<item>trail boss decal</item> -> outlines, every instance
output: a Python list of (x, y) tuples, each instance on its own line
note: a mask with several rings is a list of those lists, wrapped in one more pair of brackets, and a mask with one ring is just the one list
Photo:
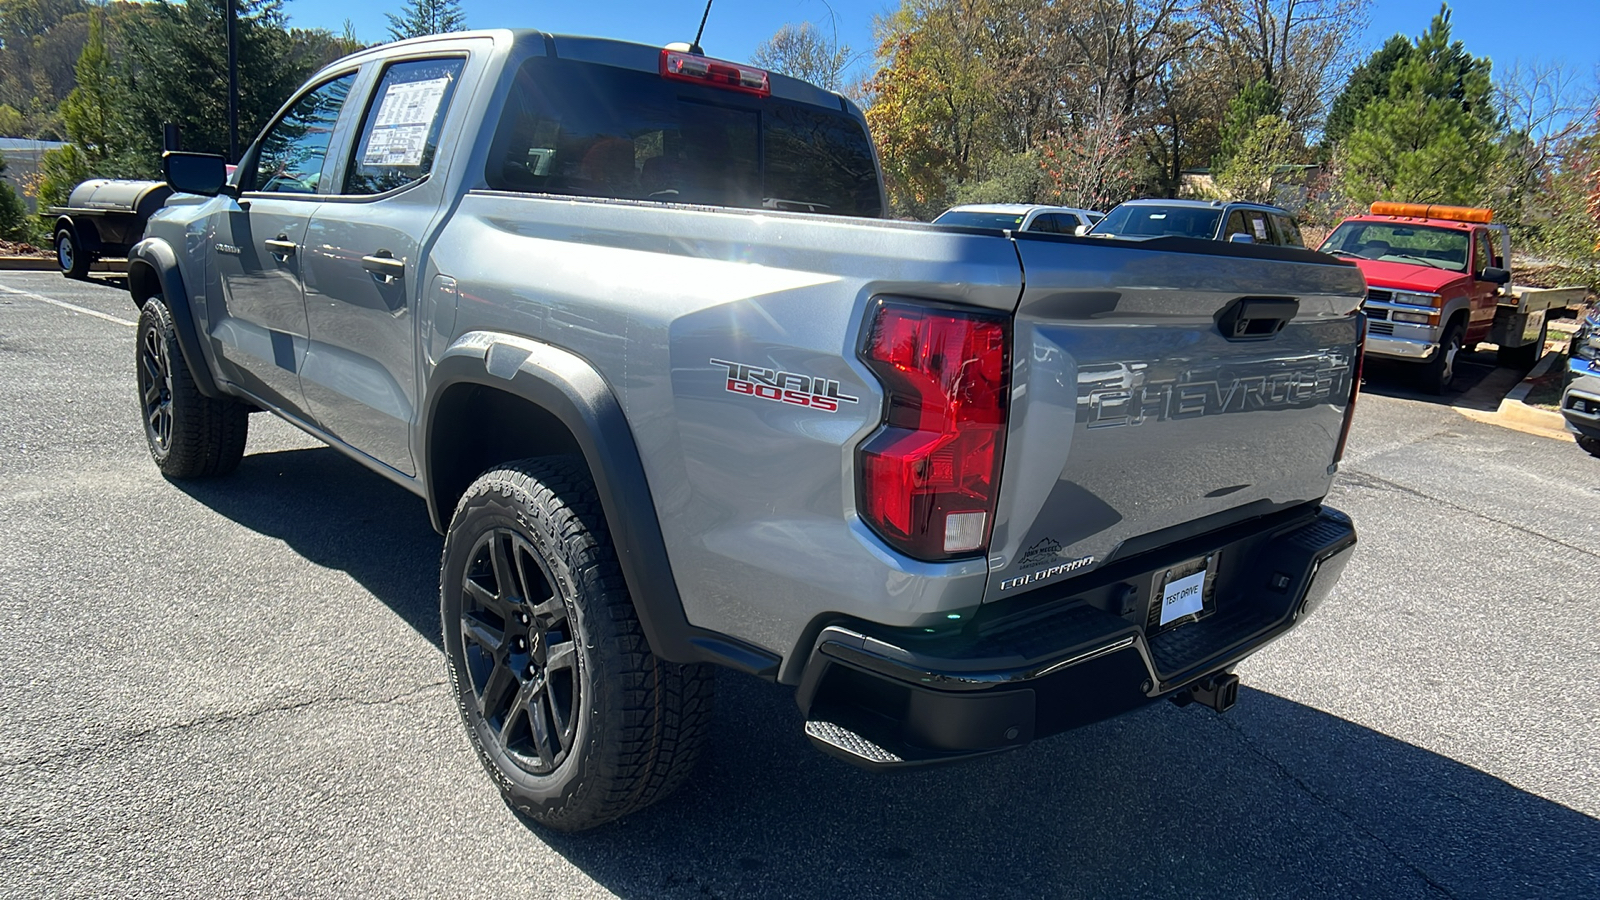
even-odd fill
[(725, 390), (732, 393), (829, 412), (837, 412), (841, 403), (859, 403), (859, 398), (842, 394), (839, 381), (712, 358), (709, 363), (727, 369)]

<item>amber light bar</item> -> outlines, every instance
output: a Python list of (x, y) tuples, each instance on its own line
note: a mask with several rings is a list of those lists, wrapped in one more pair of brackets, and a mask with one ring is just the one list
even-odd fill
[(1371, 215), (1419, 218), (1429, 218), (1480, 224), (1490, 224), (1493, 217), (1492, 209), (1422, 204), (1399, 203), (1393, 202), (1375, 202), (1370, 206)]

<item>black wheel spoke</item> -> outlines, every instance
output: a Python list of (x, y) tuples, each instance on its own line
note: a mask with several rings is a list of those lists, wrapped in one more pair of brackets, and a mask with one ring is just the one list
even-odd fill
[(512, 563), (509, 557), (511, 538), (509, 534), (497, 531), (492, 537), (490, 543), (490, 554), (496, 585), (497, 598), (503, 603), (513, 602), (512, 598), (521, 597), (513, 572)]
[(462, 624), (463, 636), (479, 645), (492, 655), (499, 652), (505, 643), (505, 632), (495, 628), (475, 616), (469, 614), (462, 617)]
[(490, 610), (503, 617), (507, 615), (512, 605), (502, 597), (484, 587), (469, 576), (464, 580), (463, 585), (466, 592), (480, 607)]
[(570, 640), (548, 647), (545, 667), (548, 672), (574, 668), (576, 664), (576, 645), (574, 641)]
[(533, 606), (533, 617), (546, 628), (565, 618), (564, 606), (560, 598), (553, 596)]
[[(485, 718), (492, 721), (505, 710), (507, 697), (520, 689), (519, 681), (505, 664), (497, 664), (491, 673), (480, 696), (480, 700)], [(510, 718), (510, 713), (506, 712), (506, 717)]]
[(529, 690), (526, 700), (526, 709), (531, 727), (532, 742), (537, 753), (541, 764), (545, 767), (553, 767), (557, 748), (553, 742), (555, 736), (551, 734), (551, 723), (547, 711), (549, 693), (547, 684), (543, 684), (536, 688)]

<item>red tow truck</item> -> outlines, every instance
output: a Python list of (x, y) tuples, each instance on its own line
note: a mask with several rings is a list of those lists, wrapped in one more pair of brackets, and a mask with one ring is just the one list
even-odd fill
[(1541, 289), (1512, 286), (1510, 235), (1506, 226), (1494, 224), (1490, 209), (1384, 202), (1371, 205), (1369, 214), (1346, 218), (1321, 245), (1321, 251), (1354, 260), (1369, 283), (1364, 309), (1368, 318), (1367, 355), (1416, 363), (1421, 388), (1442, 395), (1455, 378), (1458, 353), (1485, 341), (1498, 345), (1500, 365), (1530, 368), (1543, 352), (1547, 321), (1584, 298), (1584, 288)]

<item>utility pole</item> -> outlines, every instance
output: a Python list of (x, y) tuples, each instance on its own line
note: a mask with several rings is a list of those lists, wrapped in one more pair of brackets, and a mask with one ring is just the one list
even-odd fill
[(226, 33), (228, 60), (228, 93), (227, 104), (229, 147), (228, 162), (237, 163), (239, 159), (238, 134), (238, 90), (237, 67), (237, 35), (236, 30), (238, 13), (237, 0), (228, 0), (227, 11)]

